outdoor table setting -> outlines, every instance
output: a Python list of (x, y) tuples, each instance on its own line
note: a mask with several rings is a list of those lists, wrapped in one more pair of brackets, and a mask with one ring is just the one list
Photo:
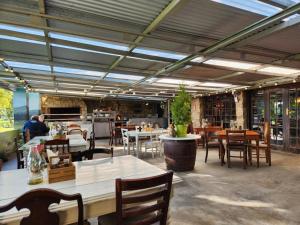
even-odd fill
[[(225, 148), (223, 144), (223, 140), (226, 140), (226, 130), (224, 129), (225, 130), (216, 131), (216, 136), (217, 136), (220, 143), (221, 149), (221, 165), (224, 165), (225, 163), (224, 156), (225, 158)], [(260, 135), (258, 132), (251, 130), (246, 130), (246, 139), (251, 142), (253, 140), (255, 141), (256, 145), (256, 154), (259, 155), (259, 145)], [(259, 167), (259, 157), (257, 157), (257, 167)], [(250, 164), (252, 164), (252, 160), (250, 157)]]
[(139, 153), (141, 142), (140, 138), (143, 137), (143, 138), (148, 137), (160, 135), (169, 131), (165, 129), (155, 129), (149, 128), (148, 130), (146, 129), (136, 130), (132, 130), (128, 131), (128, 136), (131, 137), (135, 137), (135, 143), (137, 151), (137, 157), (139, 157)]
[[(53, 183), (48, 182), (46, 170), (43, 174), (44, 178), (42, 183), (34, 185), (27, 184), (29, 173), (27, 169), (4, 171), (0, 173), (0, 205), (4, 205), (12, 201), (26, 192), (30, 190), (41, 188), (48, 188), (59, 191), (65, 194), (70, 194), (81, 193), (85, 210), (85, 218), (90, 218), (116, 212), (115, 178), (125, 178), (134, 179), (154, 176), (164, 174), (165, 171), (157, 167), (132, 156), (126, 155), (117, 157), (77, 162), (73, 162), (75, 169), (75, 179)], [(63, 201), (58, 205), (51, 205), (50, 209), (58, 213), (60, 218), (60, 224), (70, 224), (76, 222), (77, 217), (76, 208), (77, 206), (75, 202), (69, 202)], [(0, 213), (0, 224), (12, 225), (13, 224), (18, 224), (21, 218), (28, 215), (28, 210), (17, 211), (15, 208), (4, 213)], [(179, 177), (173, 176), (173, 184), (181, 181)], [(145, 194), (150, 190), (143, 189), (140, 194)]]
[[(88, 143), (87, 141), (83, 139), (82, 135), (78, 134), (75, 134), (71, 135), (66, 135), (65, 139), (69, 139), (70, 151), (71, 152), (83, 152), (87, 150), (88, 148)], [(19, 151), (22, 151), (24, 156), (25, 162), (25, 166), (27, 165), (27, 161), (26, 163), (28, 153), (31, 147), (33, 147), (38, 145), (42, 142), (40, 141), (47, 141), (52, 140), (55, 138), (52, 136), (36, 136), (28, 142), (23, 145), (19, 148)]]

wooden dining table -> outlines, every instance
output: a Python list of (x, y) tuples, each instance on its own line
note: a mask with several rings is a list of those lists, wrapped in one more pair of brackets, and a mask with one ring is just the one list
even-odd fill
[[(258, 132), (251, 130), (246, 130), (246, 139), (251, 142), (252, 141), (254, 140), (256, 143), (256, 152), (257, 156), (258, 156), (259, 156), (259, 145), (260, 136)], [(216, 134), (220, 143), (221, 149), (221, 165), (224, 165), (225, 161), (224, 159), (225, 153), (225, 148), (223, 144), (223, 140), (226, 140), (226, 130), (219, 130), (221, 131), (217, 131)], [(253, 153), (249, 152), (249, 160), (251, 166), (252, 164), (252, 154)], [(259, 158), (260, 157), (257, 157), (257, 167), (259, 167)], [(251, 151), (250, 149), (249, 151)]]
[[(110, 158), (83, 161), (79, 162), (74, 162), (76, 169), (76, 176), (75, 180), (53, 183), (49, 184), (46, 177), (43, 183), (35, 185), (27, 185), (28, 174), (28, 170), (24, 169), (5, 171), (0, 171), (0, 207), (14, 200), (21, 195), (30, 190), (41, 188), (48, 188), (56, 190), (66, 194), (72, 194), (79, 193), (82, 195), (84, 207), (84, 215), (85, 219), (108, 214), (116, 211), (115, 186), (115, 178), (129, 178), (133, 179), (149, 177), (163, 174), (165, 171), (157, 167), (135, 157), (127, 155), (128, 156), (122, 156)], [(76, 222), (77, 218), (77, 206), (76, 202), (67, 202), (63, 201), (58, 205), (51, 205), (49, 210), (58, 212), (60, 219), (60, 224), (68, 224)], [(18, 211), (14, 208), (6, 213), (0, 213), (0, 224), (13, 225), (18, 224), (23, 216), (28, 216), (29, 212), (24, 210)], [(181, 182), (180, 178), (175, 175), (173, 177), (173, 183)], [(142, 190), (139, 194), (145, 194), (150, 190)], [(45, 172), (45, 177), (47, 173)]]

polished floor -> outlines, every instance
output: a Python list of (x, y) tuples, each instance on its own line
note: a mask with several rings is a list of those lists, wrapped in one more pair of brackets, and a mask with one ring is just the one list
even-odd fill
[[(273, 151), (272, 157), (272, 167), (267, 166), (263, 161), (259, 169), (254, 165), (246, 170), (242, 169), (242, 161), (235, 158), (230, 169), (225, 166), (221, 167), (218, 158), (217, 150), (210, 151), (207, 164), (204, 163), (204, 153), (203, 149), (198, 149), (196, 166), (194, 171), (178, 173), (176, 175), (182, 178), (182, 182), (175, 185), (173, 198), (170, 206), (171, 214), (171, 224), (174, 225), (300, 225), (300, 155), (286, 153)], [(165, 170), (165, 166), (163, 158), (157, 157), (152, 160), (150, 152), (141, 157), (145, 160)], [(4, 169), (13, 169), (15, 164), (15, 160), (11, 160), (5, 165)], [(117, 147), (115, 151), (115, 155), (123, 155), (122, 147)], [(108, 157), (101, 154), (97, 154), (97, 158), (104, 157)], [(92, 225), (96, 220), (92, 220)], [(102, 141), (97, 144), (103, 144)]]

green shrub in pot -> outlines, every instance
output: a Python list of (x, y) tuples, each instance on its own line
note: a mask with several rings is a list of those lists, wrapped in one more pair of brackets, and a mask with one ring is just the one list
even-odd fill
[(177, 95), (174, 99), (171, 105), (172, 120), (175, 125), (176, 129), (176, 136), (179, 137), (185, 137), (187, 134), (187, 128), (188, 126), (191, 122), (191, 96), (190, 94), (186, 92), (184, 85), (180, 85), (178, 94)]

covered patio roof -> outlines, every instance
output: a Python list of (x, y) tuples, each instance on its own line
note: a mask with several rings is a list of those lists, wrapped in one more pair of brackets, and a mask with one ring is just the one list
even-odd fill
[(205, 95), (272, 85), (282, 83), (296, 82), (300, 73), (299, 49), (300, 25), (300, 0), (248, 1), (220, 0), (157, 0), (121, 1), (92, 0), (88, 1), (70, 0), (63, 1), (53, 0), (0, 0), (0, 82), (11, 88), (22, 86), (29, 91), (59, 95), (99, 98), (112, 97), (157, 100), (165, 100), (175, 95), (179, 84), (185, 84), (188, 91), (194, 96)]

